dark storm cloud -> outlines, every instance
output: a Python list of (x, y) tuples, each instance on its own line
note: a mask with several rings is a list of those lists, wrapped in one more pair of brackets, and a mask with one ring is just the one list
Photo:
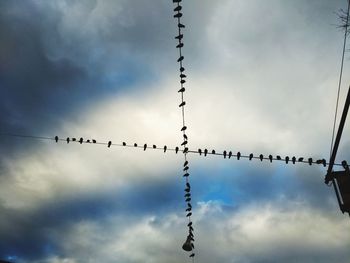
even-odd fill
[[(151, 5), (143, 1), (49, 1), (0, 1), (0, 86), (1, 90), (0, 105), (0, 131), (21, 134), (44, 134), (53, 129), (57, 129), (57, 124), (68, 116), (75, 118), (75, 112), (108, 95), (130, 89), (135, 82), (156, 79), (160, 68), (164, 68), (168, 61), (174, 59), (175, 50), (172, 39), (173, 32), (168, 30), (171, 19), (171, 9), (162, 1)], [(1, 141), (4, 146), (7, 140), (2, 137)], [(11, 150), (16, 149), (12, 143)]]
[(135, 223), (142, 217), (146, 215), (152, 216), (156, 215), (161, 217), (174, 210), (179, 211), (183, 208), (181, 190), (181, 183), (172, 176), (174, 179), (168, 180), (154, 181), (150, 180), (142, 182), (130, 184), (115, 192), (76, 194), (70, 194), (70, 197), (50, 199), (39, 207), (34, 209), (16, 209), (0, 206), (1, 215), (0, 224), (0, 258), (5, 258), (11, 255), (15, 255), (20, 258), (33, 259), (42, 259), (52, 255), (61, 254), (60, 247), (64, 238), (60, 233), (64, 233), (69, 227), (80, 222), (89, 221), (99, 221), (112, 216), (123, 216), (128, 215), (128, 221), (118, 223), (120, 229), (124, 229), (129, 224)]

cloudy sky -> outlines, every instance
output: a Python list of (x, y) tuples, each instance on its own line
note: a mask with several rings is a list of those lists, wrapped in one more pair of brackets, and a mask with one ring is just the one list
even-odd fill
[[(176, 42), (174, 38), (177, 32), (172, 1), (156, 0), (27, 0), (1, 0), (0, 8), (0, 132), (26, 135), (94, 138), (98, 141), (122, 142), (174, 147), (181, 144), (181, 118)], [(183, 2), (184, 48), (186, 75), (186, 117), (190, 149), (204, 148), (256, 154), (322, 158), (329, 159), (329, 153), (343, 38), (343, 32), (338, 29), (337, 10), (346, 9), (346, 0), (270, 1), (248, 0), (195, 0)], [(182, 172), (183, 156), (176, 153), (99, 145), (78, 144), (11, 137), (0, 135), (0, 258), (20, 263), (52, 263), (113, 262), (132, 263), (189, 262), (188, 255), (180, 248), (187, 234)], [(196, 263), (226, 262), (239, 263), (298, 262), (345, 263), (350, 261), (350, 218), (340, 212), (333, 190), (324, 184), (325, 168), (314, 165), (227, 159), (217, 156), (206, 157), (190, 154), (188, 158), (190, 163), (196, 254)], [(343, 134), (337, 161), (350, 160), (349, 120)], [(341, 110), (350, 80), (349, 71), (350, 53), (346, 53), (340, 103)]]

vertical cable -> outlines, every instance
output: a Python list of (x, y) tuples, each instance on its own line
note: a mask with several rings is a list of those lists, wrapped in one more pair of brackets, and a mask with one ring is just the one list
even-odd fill
[[(192, 258), (192, 262), (194, 262), (194, 247), (193, 243), (194, 239), (193, 231), (193, 227), (191, 219), (192, 212), (191, 195), (191, 189), (189, 179), (189, 168), (187, 156), (188, 152), (188, 137), (186, 133), (187, 128), (185, 120), (185, 107), (186, 103), (184, 99), (184, 94), (185, 90), (184, 83), (186, 83), (186, 75), (184, 74), (185, 70), (183, 66), (183, 62), (184, 58), (182, 51), (182, 47), (184, 46), (183, 39), (183, 34), (182, 29), (186, 27), (181, 23), (182, 11), (181, 13), (182, 7), (180, 4), (181, 0), (172, 0), (177, 5), (174, 9), (175, 15), (173, 17), (177, 19), (178, 27), (178, 35), (174, 38), (178, 40), (178, 44), (176, 47), (179, 51), (179, 56), (178, 60), (179, 64), (180, 90), (178, 91), (181, 95), (181, 102), (179, 106), (181, 108), (182, 120), (182, 127), (181, 129), (183, 138), (182, 142), (184, 159), (184, 165), (183, 169), (185, 180), (185, 201), (187, 205), (186, 212), (186, 217), (188, 217), (188, 235), (185, 243), (183, 247), (186, 251), (191, 251), (190, 257)], [(185, 244), (189, 247), (184, 248)]]
[(333, 149), (333, 147), (335, 131), (336, 122), (338, 109), (339, 99), (340, 91), (342, 80), (343, 69), (345, 53), (347, 36), (348, 27), (349, 13), (349, 9), (350, 5), (349, 0), (347, 1), (348, 3), (346, 17), (345, 24), (344, 28), (345, 28), (343, 45), (340, 72), (338, 84), (338, 88), (337, 95), (335, 112), (333, 126), (332, 136), (330, 150), (330, 157), (331, 157)]

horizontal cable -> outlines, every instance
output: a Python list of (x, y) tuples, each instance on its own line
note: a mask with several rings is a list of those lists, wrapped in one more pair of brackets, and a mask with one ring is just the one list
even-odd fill
[[(289, 163), (293, 163), (292, 158), (287, 157), (284, 158), (280, 157), (272, 157), (271, 159), (268, 157), (257, 155), (251, 155), (241, 154), (240, 152), (234, 153), (229, 158), (229, 152), (225, 151), (221, 153), (214, 150), (205, 152), (206, 149), (203, 150), (199, 149), (196, 151), (185, 148), (186, 149), (181, 149), (177, 146), (173, 148), (165, 145), (162, 147), (157, 147), (156, 145), (140, 144), (135, 143), (133, 144), (128, 144), (124, 142), (120, 143), (112, 143), (112, 141), (105, 142), (101, 142), (93, 139), (85, 139), (81, 138), (68, 137), (64, 139), (57, 137), (57, 141), (67, 142), (67, 138), (69, 138), (69, 143), (89, 144), (104, 145), (111, 147), (111, 146), (131, 148), (136, 148), (146, 150), (152, 149), (153, 150), (161, 150), (165, 152), (169, 151), (177, 153), (179, 152), (182, 153), (187, 152), (185, 153), (197, 154), (202, 156), (213, 155), (222, 156), (226, 159), (254, 159), (262, 161), (280, 161), (286, 163), (286, 158), (289, 158), (288, 162)], [(0, 135), (5, 136), (34, 139), (45, 140), (49, 140), (56, 141), (56, 137), (37, 136), (29, 135), (25, 135), (5, 133), (0, 133)], [(329, 165), (329, 162), (321, 162), (325, 159), (320, 159), (314, 160), (313, 158), (303, 158), (303, 160), (299, 160), (299, 158), (296, 158), (295, 163), (303, 163), (311, 165), (312, 164)], [(343, 164), (339, 163), (335, 163), (334, 166), (343, 166)], [(200, 154), (199, 150), (202, 152)], [(308, 161), (310, 159), (313, 161)]]

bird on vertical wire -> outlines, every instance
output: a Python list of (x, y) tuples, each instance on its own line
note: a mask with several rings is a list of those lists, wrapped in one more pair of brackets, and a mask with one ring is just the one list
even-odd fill
[(108, 148), (110, 148), (112, 144), (112, 142), (110, 140), (108, 143)]
[(57, 144), (59, 138), (57, 137), (59, 136), (55, 136), (55, 140)]
[(186, 160), (183, 165), (184, 167), (188, 165), (188, 161)]
[(177, 91), (180, 92), (178, 93), (185, 92), (185, 87), (183, 87)]
[(181, 129), (181, 131), (185, 131), (187, 128), (187, 126), (183, 126)]
[(184, 132), (183, 136), (184, 140), (188, 140), (188, 137)]
[(179, 106), (180, 107), (181, 107), (185, 106), (186, 102), (184, 101), (180, 103)]

